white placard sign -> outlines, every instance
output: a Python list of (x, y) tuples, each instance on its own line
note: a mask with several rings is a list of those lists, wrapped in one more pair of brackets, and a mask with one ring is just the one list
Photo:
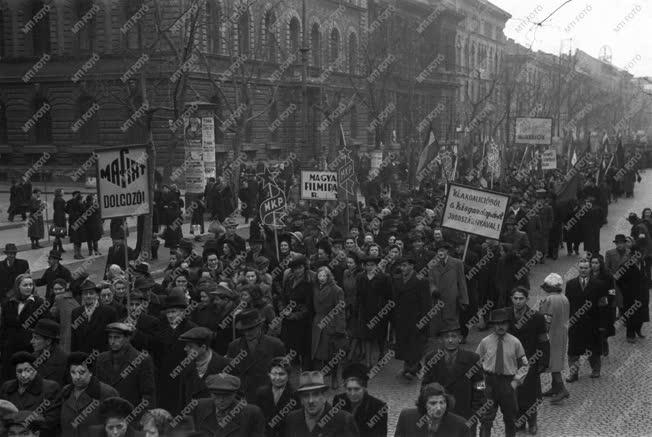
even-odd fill
[(97, 150), (97, 177), (98, 199), (102, 219), (142, 215), (150, 213), (150, 199), (148, 181), (148, 167), (147, 150), (145, 145)]
[(552, 142), (552, 118), (542, 118), (518, 117), (516, 119), (515, 132), (515, 144), (536, 145), (540, 144), (545, 145), (550, 145)]
[(552, 149), (545, 150), (542, 154), (542, 170), (553, 170), (557, 168), (557, 159), (556, 148), (550, 148)]
[(337, 172), (321, 171), (301, 171), (301, 193), (302, 199), (317, 200), (337, 200), (337, 195), (338, 187)]
[(492, 239), (499, 239), (509, 200), (509, 196), (504, 194), (450, 183), (443, 217), (442, 226), (451, 229)]

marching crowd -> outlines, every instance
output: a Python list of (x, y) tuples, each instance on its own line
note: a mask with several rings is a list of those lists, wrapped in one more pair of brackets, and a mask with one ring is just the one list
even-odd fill
[[(555, 177), (544, 180), (514, 171), (500, 190), (512, 195), (500, 240), (471, 237), (440, 227), (444, 189), (427, 186), (417, 192), (402, 192), (399, 184), (367, 199), (367, 205), (330, 205), (330, 214), (294, 196), (289, 176), (288, 207), (284, 233), (274, 232), (253, 213), (248, 241), (239, 236), (234, 218), (206, 196), (203, 201), (221, 217), (203, 247), (182, 235), (176, 219), (183, 205), (168, 186), (154, 197), (172, 208), (172, 215), (158, 205), (161, 235), (170, 249), (170, 262), (160, 283), (153, 279), (148, 265), (129, 247), (131, 264), (124, 262), (125, 236), (111, 223), (113, 241), (103, 281), (92, 282), (83, 268), (72, 272), (60, 264), (63, 246), (57, 243), (49, 254), (49, 268), (35, 279), (13, 243), (5, 244), (6, 259), (0, 262), (0, 418), (0, 436), (349, 436), (386, 437), (388, 433), (388, 404), (367, 390), (368, 383), (392, 357), (403, 362), (402, 378), (422, 385), (414, 406), (401, 410), (394, 436), (490, 436), (499, 407), (508, 437), (521, 429), (538, 434), (537, 410), (545, 396), (558, 405), (571, 396), (570, 384), (579, 379), (584, 361), (589, 363), (592, 378), (599, 378), (601, 357), (607, 355), (618, 325), (624, 323), (628, 343), (644, 337), (643, 324), (649, 321), (652, 209), (628, 216), (632, 233), (615, 235), (613, 248), (600, 248), (600, 229), (606, 222), (608, 205), (622, 195), (633, 195), (633, 186), (622, 187), (614, 174), (595, 184), (595, 168), (588, 167), (582, 185), (569, 199), (561, 199)], [(565, 242), (568, 255), (578, 255), (576, 278), (551, 272), (542, 284), (530, 284), (529, 273), (533, 266), (558, 257)], [(80, 257), (81, 242), (70, 228), (84, 213), (72, 219), (68, 202), (56, 196), (65, 216), (55, 224), (65, 229)], [(486, 334), (474, 351), (465, 347), (470, 328)], [(531, 288), (540, 286), (546, 294), (536, 307), (529, 300)], [(240, 194), (256, 212), (257, 187)], [(540, 375), (549, 371), (553, 385), (543, 392)], [(636, 180), (636, 169), (627, 169), (627, 181)], [(98, 250), (87, 230), (90, 254)], [(45, 285), (44, 298), (35, 290)], [(562, 377), (568, 360), (568, 377)]]

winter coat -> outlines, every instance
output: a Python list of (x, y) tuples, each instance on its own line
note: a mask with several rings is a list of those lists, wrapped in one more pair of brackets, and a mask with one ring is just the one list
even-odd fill
[(179, 376), (180, 382), (180, 396), (184, 405), (190, 404), (193, 399), (210, 398), (210, 393), (205, 385), (205, 381), (208, 376), (224, 372), (230, 362), (227, 358), (212, 351), (212, 355), (205, 372), (201, 379), (198, 373), (196, 365), (194, 361), (184, 368), (183, 373)]
[(69, 269), (58, 263), (55, 267), (48, 267), (40, 278), (36, 279), (34, 282), (36, 287), (46, 286), (46, 291), (45, 296), (50, 303), (54, 303), (54, 294), (53, 287), (55, 279), (62, 279), (69, 283), (72, 281), (72, 275)]
[(15, 280), (19, 275), (29, 271), (29, 264), (27, 260), (19, 259), (17, 257), (11, 267), (8, 266), (7, 259), (0, 261), (0, 304), (4, 302), (6, 298), (10, 297), (10, 291), (14, 285)]
[[(306, 424), (304, 409), (294, 410), (287, 415), (285, 427), (284, 437), (308, 437), (316, 435), (323, 437), (358, 437), (360, 434), (353, 416), (349, 413), (337, 408), (337, 406), (326, 403), (322, 417), (318, 419), (314, 429), (310, 432)], [(340, 406), (344, 403), (340, 401)]]
[(28, 237), (35, 240), (43, 238), (45, 234), (44, 223), (45, 206), (44, 202), (32, 196), (28, 209), (29, 214), (28, 223)]
[(53, 437), (57, 435), (56, 431), (59, 426), (59, 420), (60, 410), (57, 401), (61, 387), (56, 382), (42, 378), (38, 373), (29, 384), (24, 392), (20, 394), (18, 379), (13, 379), (6, 382), (0, 387), (0, 398), (8, 401), (15, 405), (18, 410), (26, 410), (30, 411), (39, 410), (44, 420), (44, 425), (41, 430), (40, 436), (47, 437)]
[(439, 261), (430, 263), (428, 276), (429, 274), (430, 292), (440, 295), (432, 299), (435, 306), (439, 302), (444, 305), (439, 312), (441, 320), (446, 326), (459, 321), (460, 311), (460, 305), (469, 305), (469, 298), (466, 279), (464, 269), (464, 264), (458, 259), (449, 255), (446, 263), (443, 267)]
[(292, 272), (287, 273), (283, 281), (283, 286), (279, 304), (279, 315), (287, 313), (282, 320), (281, 333), (281, 339), (287, 348), (296, 351), (298, 356), (309, 357), (311, 352), (311, 336), (306, 333), (311, 332), (313, 308), (313, 284), (315, 280), (315, 273), (307, 271), (302, 278), (296, 278)]
[(354, 414), (351, 402), (345, 394), (341, 393), (334, 396), (333, 401), (333, 405), (343, 405), (342, 410), (352, 415), (357, 425), (360, 437), (386, 437), (388, 425), (388, 407), (386, 402), (372, 396), (366, 391)]
[(432, 299), (426, 279), (418, 279), (415, 272), (405, 282), (402, 276), (393, 278), (392, 283), (393, 295), (391, 309), (393, 313), (393, 324), (396, 335), (396, 358), (412, 363), (418, 361), (423, 353), (431, 323), (427, 315), (432, 308)]
[(539, 312), (544, 315), (548, 329), (548, 333), (550, 346), (550, 353), (549, 368), (550, 372), (561, 372), (564, 368), (568, 339), (568, 324), (570, 312), (570, 303), (563, 293), (559, 292), (557, 293), (547, 293), (543, 299), (539, 302)]
[(103, 234), (102, 220), (101, 219), (99, 205), (88, 200), (84, 204), (84, 210), (83, 215), (85, 215), (86, 219), (84, 223), (87, 241), (99, 241)]
[(447, 411), (442, 418), (437, 431), (433, 434), (428, 432), (428, 427), (422, 424), (422, 416), (416, 408), (409, 408), (401, 411), (398, 420), (396, 431), (393, 437), (471, 437), (470, 429), (467, 427), (465, 419), (457, 415)]
[(66, 214), (65, 210), (66, 208), (66, 203), (64, 199), (60, 196), (56, 196), (53, 202), (53, 224), (58, 227), (66, 227)]
[(72, 330), (71, 326), (72, 322), (72, 311), (80, 306), (77, 300), (73, 297), (71, 292), (68, 291), (55, 297), (54, 303), (50, 309), (50, 313), (53, 319), (59, 323), (60, 327), (60, 346), (65, 353), (71, 353), (71, 342)]
[(83, 225), (83, 221), (82, 217), (84, 209), (83, 202), (80, 198), (74, 197), (66, 202), (65, 211), (68, 215), (68, 219), (69, 229), (68, 233), (71, 243), (80, 244), (86, 241), (86, 237), (85, 233), (86, 229)]
[(88, 385), (77, 399), (74, 395), (74, 388), (72, 384), (65, 386), (61, 393), (61, 411), (60, 415), (61, 431), (61, 437), (88, 437), (90, 427), (102, 424), (98, 406), (107, 398), (119, 396), (118, 391), (106, 384), (101, 382), (93, 375)]
[(272, 388), (269, 384), (257, 389), (254, 404), (260, 408), (265, 418), (266, 424), (266, 435), (269, 437), (279, 437), (284, 436), (285, 418), (289, 412), (301, 408), (301, 402), (299, 396), (288, 383), (283, 390), (277, 402), (275, 404)]
[(191, 413), (194, 425), (194, 429), (206, 437), (263, 437), (265, 434), (265, 420), (261, 411), (257, 406), (248, 404), (243, 400), (237, 401), (233, 407), (228, 411), (226, 416), (218, 420), (212, 399), (201, 399)]
[[(360, 335), (362, 339), (371, 340), (384, 341), (386, 337), (387, 329), (390, 318), (391, 312), (387, 312), (387, 308), (391, 310), (391, 305), (387, 307), (389, 301), (392, 297), (391, 283), (389, 277), (380, 272), (370, 279), (365, 271), (358, 275), (356, 285), (358, 298), (356, 304), (356, 310), (360, 323)], [(384, 317), (378, 316), (384, 308)]]
[(313, 298), (314, 316), (312, 322), (311, 355), (313, 359), (328, 361), (338, 352), (338, 348), (344, 346), (342, 343), (345, 338), (346, 330), (345, 312), (346, 310), (343, 290), (333, 281), (330, 279), (328, 283), (322, 286), (315, 284), (313, 288)]
[(117, 321), (117, 312), (110, 306), (99, 304), (92, 314), (90, 321), (87, 317), (83, 306), (74, 309), (71, 314), (71, 334), (71, 347), (72, 351), (82, 351), (90, 354), (95, 350), (102, 352), (108, 350), (108, 345), (107, 334), (105, 331), (107, 325)]
[(43, 351), (35, 363), (40, 363), (37, 368), (38, 371), (42, 378), (56, 382), (62, 387), (64, 386), (67, 379), (67, 364), (68, 356), (57, 344), (48, 350)]
[(600, 318), (599, 305), (600, 299), (608, 297), (608, 291), (598, 279), (590, 278), (585, 289), (581, 288), (579, 277), (576, 277), (567, 282), (565, 292), (570, 304), (570, 314), (568, 334), (569, 341), (568, 352), (568, 356), (579, 356), (584, 354), (587, 350), (599, 357), (602, 352), (602, 347), (600, 331), (602, 322)]

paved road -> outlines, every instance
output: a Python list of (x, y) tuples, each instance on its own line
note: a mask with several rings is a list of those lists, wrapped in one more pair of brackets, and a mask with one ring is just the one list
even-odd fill
[[(652, 435), (652, 381), (649, 376), (652, 372), (652, 331), (647, 324), (644, 328), (649, 334), (648, 338), (634, 345), (625, 342), (624, 326), (618, 330), (616, 336), (610, 339), (610, 356), (603, 359), (602, 376), (598, 379), (589, 378), (590, 369), (587, 364), (581, 368), (579, 381), (568, 386), (572, 396), (562, 406), (550, 406), (546, 400), (539, 410), (539, 436), (579, 437), (598, 436), (637, 436)], [(393, 359), (370, 383), (369, 391), (388, 401), (390, 412), (389, 430), (392, 435), (401, 409), (414, 406), (420, 382), (407, 383), (403, 378), (397, 377), (402, 368), (402, 364)], [(625, 219), (629, 212), (640, 214), (643, 208), (652, 205), (652, 171), (643, 175), (643, 182), (637, 185), (634, 199), (620, 200), (614, 204), (610, 205), (608, 223), (601, 231), (601, 251), (613, 247), (613, 236), (617, 233), (629, 234), (630, 226)], [(557, 261), (547, 260), (545, 265), (536, 266), (531, 275), (531, 289), (530, 305), (537, 306), (544, 293), (538, 286), (550, 272), (557, 272), (568, 280), (578, 275), (575, 268), (577, 256), (565, 256), (565, 249)], [(484, 334), (474, 329), (468, 338), (467, 348), (474, 351)], [(502, 417), (499, 413), (492, 433), (497, 436), (504, 435)], [(549, 375), (543, 375), (543, 391), (550, 387)]]

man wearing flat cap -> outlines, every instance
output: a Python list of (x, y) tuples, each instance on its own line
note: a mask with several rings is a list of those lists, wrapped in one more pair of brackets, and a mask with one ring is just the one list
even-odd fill
[(108, 341), (109, 351), (103, 352), (97, 357), (95, 368), (95, 376), (102, 382), (115, 388), (119, 392), (120, 396), (135, 405), (139, 404), (144, 401), (148, 402), (148, 408), (155, 408), (156, 396), (153, 359), (147, 351), (138, 351), (130, 342), (134, 332), (134, 326), (121, 322), (116, 322), (107, 325), (105, 329)]
[(153, 351), (156, 334), (160, 328), (160, 323), (158, 318), (148, 313), (148, 295), (138, 289), (136, 289), (130, 293), (130, 298), (127, 307), (127, 317), (120, 321), (136, 327), (130, 343), (139, 351), (146, 350), (152, 353)]
[[(277, 338), (263, 334), (262, 326), (264, 319), (257, 310), (252, 309), (243, 311), (236, 316), (235, 323), (235, 328), (239, 336), (229, 344), (226, 356), (231, 360), (230, 366), (234, 369), (229, 372), (240, 377), (246, 399), (250, 402), (254, 402), (257, 389), (268, 382), (268, 375), (269, 367), (274, 357), (285, 355), (286, 350), (282, 341)], [(303, 335), (310, 335), (310, 331), (306, 330)]]
[(30, 342), (37, 358), (37, 369), (39, 373), (44, 379), (53, 380), (63, 387), (66, 374), (66, 370), (68, 355), (63, 351), (59, 345), (59, 339), (60, 327), (58, 323), (50, 319), (39, 319), (32, 331), (32, 337)]
[[(455, 322), (446, 326), (439, 332), (442, 346), (424, 357), (423, 366), (420, 372), (422, 378), (421, 385), (422, 389), (430, 383), (440, 383), (455, 399), (455, 404), (450, 411), (468, 420), (481, 408), (485, 401), (484, 390), (484, 375), (478, 354), (460, 347), (462, 333), (459, 324)], [(472, 429), (475, 430), (475, 423)]]
[(180, 341), (185, 343), (184, 349), (187, 355), (185, 361), (186, 365), (179, 376), (181, 383), (180, 394), (185, 405), (189, 404), (193, 399), (206, 398), (210, 397), (205, 382), (208, 375), (212, 375), (224, 372), (224, 370), (229, 364), (229, 360), (212, 350), (210, 346), (213, 340), (214, 333), (208, 328), (199, 326), (190, 329), (184, 333), (179, 338)]
[(48, 257), (48, 263), (49, 267), (45, 270), (41, 278), (35, 280), (35, 286), (39, 287), (46, 285), (46, 291), (45, 296), (51, 305), (54, 301), (54, 296), (53, 285), (55, 280), (59, 278), (63, 279), (69, 284), (72, 280), (72, 274), (68, 269), (60, 264), (61, 258), (61, 253), (56, 250), (50, 250)]
[(60, 386), (56, 382), (42, 378), (37, 371), (36, 356), (25, 351), (15, 353), (11, 358), (11, 362), (15, 369), (16, 378), (5, 382), (0, 388), (0, 399), (4, 399), (10, 402), (20, 410), (34, 411), (38, 409), (43, 415), (45, 420), (41, 436), (48, 437), (54, 437), (59, 423), (60, 407), (56, 400), (60, 392)]
[[(430, 336), (435, 336), (442, 325), (447, 326), (457, 323), (462, 325), (460, 316), (467, 308), (469, 304), (469, 298), (463, 261), (449, 255), (449, 251), (452, 247), (450, 243), (443, 241), (436, 246), (436, 255), (429, 264), (428, 277), (434, 306), (440, 305), (440, 310), (436, 312), (432, 319)], [(467, 335), (468, 331), (462, 334)]]
[(205, 436), (216, 437), (247, 437), (251, 436), (260, 437), (265, 436), (265, 419), (259, 407), (248, 403), (239, 397), (240, 385), (240, 379), (232, 375), (221, 373), (207, 376), (205, 383), (210, 395), (210, 399), (199, 399), (196, 406), (191, 412), (196, 431), (203, 432)]
[(0, 262), (0, 303), (3, 303), (8, 296), (7, 295), (13, 286), (16, 279), (20, 274), (29, 273), (29, 264), (27, 260), (19, 259), (16, 256), (18, 251), (16, 245), (12, 243), (7, 243), (5, 246), (4, 251), (6, 258)]
[(301, 400), (302, 408), (291, 412), (287, 415), (283, 437), (309, 437), (317, 435), (325, 437), (356, 437), (360, 436), (358, 428), (352, 415), (342, 409), (346, 402), (341, 398), (337, 404), (331, 406), (327, 401), (326, 394), (329, 388), (324, 382), (324, 375), (318, 371), (301, 372), (299, 386), (297, 392)]
[(74, 309), (71, 314), (71, 350), (90, 353), (94, 350), (101, 352), (108, 350), (107, 336), (105, 330), (106, 326), (117, 321), (117, 312), (110, 306), (102, 305), (99, 300), (99, 290), (95, 283), (89, 280), (85, 280), (80, 287), (82, 302), (82, 306)]

